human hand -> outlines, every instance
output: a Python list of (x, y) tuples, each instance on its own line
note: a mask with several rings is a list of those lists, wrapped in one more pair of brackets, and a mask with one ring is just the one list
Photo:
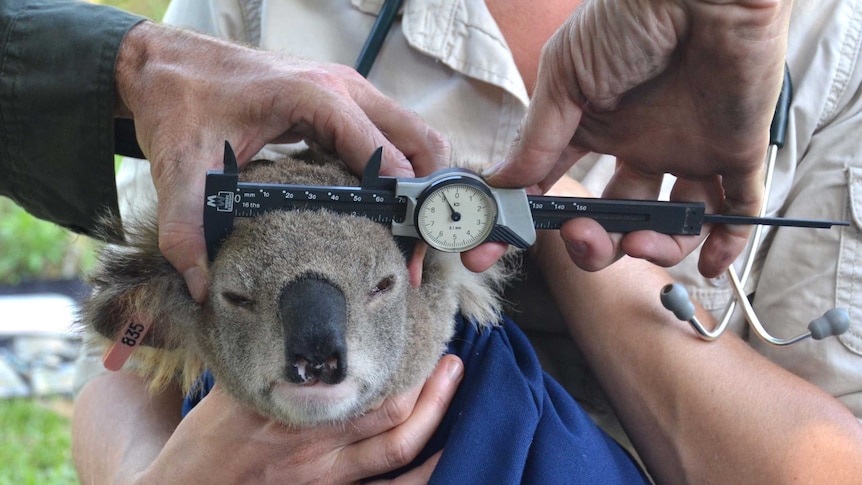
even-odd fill
[[(375, 409), (346, 423), (303, 428), (292, 428), (269, 420), (255, 413), (224, 393), (218, 385), (182, 420), (154, 462), (138, 479), (138, 483), (197, 483), (202, 480), (208, 484), (269, 483), (351, 483), (397, 469), (409, 463), (417, 456), (436, 429), (444, 416), (463, 374), (463, 365), (458, 357), (447, 355), (442, 358), (434, 372), (421, 389), (387, 399)], [(438, 452), (421, 466), (396, 479), (394, 483), (427, 482), (439, 458)]]
[[(545, 191), (584, 154), (593, 151), (617, 156), (616, 172), (602, 195), (611, 198), (656, 199), (664, 172), (678, 176), (671, 200), (723, 200), (723, 214), (757, 215), (763, 197), (762, 171), (770, 123), (781, 84), (791, 2), (775, 0), (726, 1), (702, 0), (623, 2), (608, 0), (586, 0), (544, 46), (534, 95), (519, 136), (505, 161), (485, 173), (488, 182), (500, 186), (531, 186), (532, 192)], [(705, 236), (666, 236), (644, 231), (612, 236), (591, 224), (587, 231), (576, 228), (584, 223), (576, 219), (563, 227), (572, 260), (586, 270), (598, 270), (612, 263), (624, 253), (663, 265), (673, 265), (697, 247)], [(720, 225), (712, 228), (701, 252), (699, 271), (707, 277), (718, 276), (743, 249), (750, 231), (747, 227)]]
[(208, 265), (202, 225), (202, 205), (206, 170), (222, 168), (224, 140), (229, 140), (242, 166), (267, 143), (286, 143), (306, 140), (339, 155), (358, 174), (377, 146), (385, 148), (381, 173), (394, 176), (423, 175), (448, 164), (448, 145), (444, 138), (421, 121), (418, 116), (382, 95), (350, 67), (301, 60), (243, 47), (163, 25), (145, 22), (130, 30), (119, 52), (116, 75), (118, 95), (117, 116), (134, 118), (138, 142), (149, 161), (158, 196), (159, 245), (166, 258), (184, 277), (194, 299), (200, 303), (206, 299)]

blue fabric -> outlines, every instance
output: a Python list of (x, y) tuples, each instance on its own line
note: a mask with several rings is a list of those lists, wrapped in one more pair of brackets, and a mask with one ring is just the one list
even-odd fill
[[(458, 317), (455, 336), (449, 346), (449, 352), (458, 355), (465, 363), (465, 376), (442, 423), (426, 447), (414, 463), (391, 475), (396, 475), (416, 466), (438, 451), (445, 449), (429, 482), (437, 484), (555, 484), (568, 483), (605, 484), (634, 484), (649, 483), (627, 452), (597, 427), (569, 394), (542, 370), (530, 342), (514, 323), (507, 319), (502, 326), (482, 330)], [(183, 409), (186, 414), (214, 383), (208, 372), (202, 380), (202, 393), (186, 399)]]

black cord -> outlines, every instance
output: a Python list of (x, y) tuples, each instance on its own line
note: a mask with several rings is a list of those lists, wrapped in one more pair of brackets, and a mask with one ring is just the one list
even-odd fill
[(380, 11), (373, 27), (356, 61), (355, 68), (363, 77), (367, 77), (387, 35), (404, 0), (386, 0)]
[(787, 126), (789, 118), (789, 110), (793, 95), (792, 83), (790, 76), (789, 68), (785, 62), (784, 76), (783, 83), (770, 128), (770, 144), (775, 145), (779, 148), (783, 148), (785, 143)]

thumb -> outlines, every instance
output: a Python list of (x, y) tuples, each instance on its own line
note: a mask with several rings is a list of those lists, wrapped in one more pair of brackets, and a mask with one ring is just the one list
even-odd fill
[(195, 176), (193, 168), (187, 167), (181, 163), (169, 164), (160, 164), (156, 162), (152, 165), (154, 180), (158, 194), (158, 215), (159, 249), (168, 261), (184, 278), (192, 298), (199, 303), (206, 301), (208, 290), (208, 262), (203, 227), (203, 199), (205, 178), (201, 176)]
[(206, 247), (202, 228), (200, 224), (199, 218), (184, 218), (171, 214), (171, 209), (167, 209), (168, 214), (163, 217), (159, 216), (159, 247), (164, 256), (177, 271), (182, 274), (192, 298), (199, 303), (206, 302), (208, 289), (208, 260), (206, 254)]
[[(166, 259), (184, 278), (191, 296), (197, 303), (205, 303), (208, 293), (208, 261), (203, 225), (204, 199), (207, 170), (223, 167), (225, 136), (212, 133), (198, 137), (189, 136), (178, 142), (164, 135), (163, 130), (155, 133), (144, 126), (139, 134), (141, 145), (150, 160), (151, 173), (158, 197), (158, 214), (159, 248)], [(237, 158), (241, 166), (250, 156), (246, 152), (256, 152), (259, 147), (246, 143), (234, 143)], [(158, 147), (154, 150), (147, 150), (147, 147)], [(173, 130), (168, 133), (180, 132), (183, 130)]]
[(553, 85), (553, 80), (543, 80), (540, 72), (540, 78), (528, 111), (522, 122), (518, 135), (513, 142), (505, 160), (489, 168), (483, 173), (483, 177), (492, 185), (502, 187), (527, 187), (539, 184), (543, 192), (550, 188), (578, 158), (585, 153), (568, 146), (581, 120), (582, 109), (567, 96), (565, 88)]

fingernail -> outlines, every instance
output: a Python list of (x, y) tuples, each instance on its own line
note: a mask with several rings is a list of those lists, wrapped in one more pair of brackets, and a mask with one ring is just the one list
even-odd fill
[(483, 169), (480, 175), (483, 179), (487, 179), (493, 177), (496, 173), (500, 171), (505, 161), (501, 161), (484, 169)]
[(455, 382), (459, 382), (463, 375), (463, 367), (460, 361), (456, 360), (450, 360), (447, 365), (447, 375), (451, 381)]
[(207, 280), (205, 272), (198, 267), (192, 267), (183, 274), (186, 284), (193, 299), (200, 304), (207, 300)]
[(567, 251), (570, 256), (575, 257), (586, 255), (588, 251), (588, 245), (583, 241), (566, 241), (565, 243)]

